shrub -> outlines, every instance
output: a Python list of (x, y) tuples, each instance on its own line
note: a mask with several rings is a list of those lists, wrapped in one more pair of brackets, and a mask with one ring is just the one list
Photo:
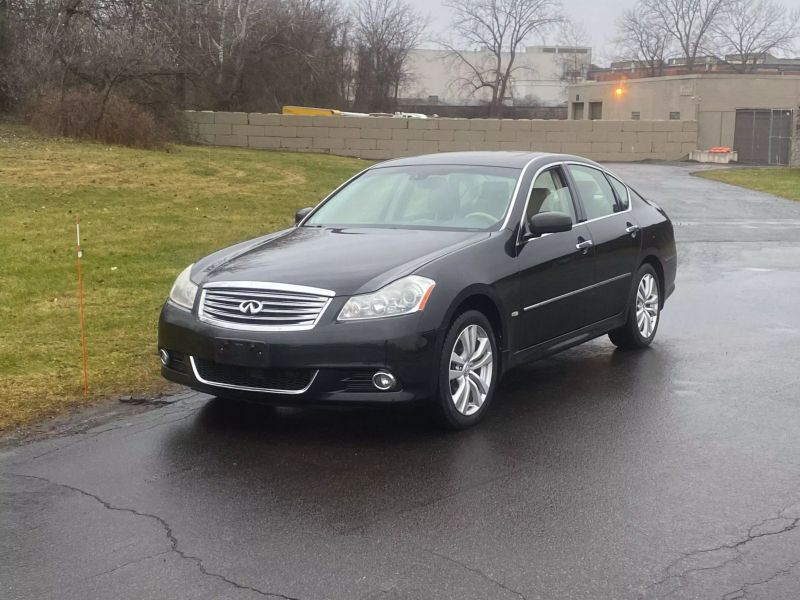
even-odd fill
[(66, 93), (62, 99), (58, 93), (49, 93), (44, 95), (34, 109), (31, 119), (31, 127), (38, 132), (50, 136), (62, 136), (141, 148), (163, 148), (168, 140), (166, 130), (150, 112), (121, 96), (112, 94), (106, 98), (104, 94), (89, 90), (74, 90)]

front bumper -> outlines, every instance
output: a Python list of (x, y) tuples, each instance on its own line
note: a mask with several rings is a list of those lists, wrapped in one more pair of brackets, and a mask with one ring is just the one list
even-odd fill
[[(430, 397), (436, 387), (439, 359), (439, 335), (438, 331), (418, 332), (419, 314), (340, 324), (329, 314), (312, 329), (303, 331), (246, 331), (223, 328), (199, 320), (195, 314), (168, 303), (163, 306), (159, 323), (159, 347), (178, 359), (162, 368), (162, 375), (167, 379), (210, 394), (287, 406), (307, 404), (367, 404), (412, 401)], [(220, 367), (216, 348), (223, 339), (266, 344), (268, 354), (262, 367), (273, 372), (304, 371), (310, 373), (308, 386), (298, 384), (288, 391), (275, 392), (261, 386), (235, 385), (229, 381), (213, 380), (197, 370), (199, 365), (213, 363)], [(387, 370), (395, 376), (397, 383), (394, 389), (382, 393), (368, 383), (371, 374), (379, 370)], [(245, 369), (244, 365), (226, 363), (238, 371)]]

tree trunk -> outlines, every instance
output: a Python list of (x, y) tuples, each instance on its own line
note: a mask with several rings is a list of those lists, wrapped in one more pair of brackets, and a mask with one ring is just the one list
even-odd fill
[(116, 77), (107, 84), (106, 88), (97, 118), (95, 125), (94, 135), (94, 139), (98, 138), (100, 128), (103, 120), (106, 107), (108, 101), (111, 93), (116, 83)]

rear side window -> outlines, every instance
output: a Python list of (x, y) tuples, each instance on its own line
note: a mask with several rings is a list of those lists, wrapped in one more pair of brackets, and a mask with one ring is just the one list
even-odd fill
[(603, 172), (592, 167), (573, 165), (568, 167), (576, 184), (577, 190), (586, 212), (587, 219), (590, 220), (614, 214), (617, 210), (616, 198), (612, 189)]
[(619, 211), (627, 210), (630, 204), (630, 200), (627, 186), (625, 186), (621, 181), (610, 175), (606, 175), (611, 184), (617, 196), (617, 198), (620, 206)]

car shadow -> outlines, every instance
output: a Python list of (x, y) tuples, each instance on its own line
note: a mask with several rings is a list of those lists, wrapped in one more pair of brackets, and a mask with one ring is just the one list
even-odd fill
[(302, 520), (313, 519), (316, 527), (347, 533), (360, 530), (386, 517), (419, 505), (426, 505), (515, 474), (519, 477), (546, 477), (548, 472), (598, 465), (594, 469), (632, 457), (669, 411), (657, 391), (670, 375), (670, 351), (618, 352), (606, 344), (593, 343), (511, 371), (500, 385), (495, 406), (480, 425), (462, 432), (445, 432), (430, 422), (427, 411), (418, 405), (381, 408), (277, 409), (216, 399), (209, 401), (196, 416), (165, 433), (159, 453), (165, 471), (201, 473), (200, 479), (172, 480), (172, 493), (204, 496), (204, 502), (225, 504), (233, 492), (242, 511), (265, 507), (289, 513)]

